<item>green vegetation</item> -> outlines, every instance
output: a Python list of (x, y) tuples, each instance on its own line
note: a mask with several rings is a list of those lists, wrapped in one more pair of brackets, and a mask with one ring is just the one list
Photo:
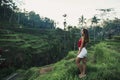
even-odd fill
[[(58, 51), (57, 48), (60, 49), (61, 49), (65, 46), (63, 44), (62, 38), (59, 33), (58, 33), (54, 31), (54, 32), (50, 34), (50, 31), (48, 36), (47, 34), (49, 33), (45, 32), (43, 34), (39, 34), (35, 36), (36, 35), (32, 34), (21, 33), (10, 31), (12, 32), (0, 34), (1, 37), (0, 41), (0, 45), (2, 48), (4, 52), (3, 52), (4, 54), (3, 55), (6, 59), (7, 60), (7, 64), (12, 63), (13, 63), (12, 65), (20, 67), (21, 65), (16, 65), (20, 62), (22, 63), (22, 66), (30, 67), (27, 65), (35, 66), (33, 65), (37, 65), (41, 66), (41, 65), (50, 63), (55, 62), (60, 59), (65, 55), (63, 54), (64, 55), (60, 55), (60, 53), (65, 53), (61, 50)], [(45, 56), (47, 57), (48, 56), (52, 56), (47, 59), (46, 60)], [(0, 31), (2, 32), (6, 30), (2, 29)], [(38, 61), (42, 60), (45, 62), (40, 62)], [(58, 44), (58, 42), (60, 43), (61, 41), (61, 45), (59, 45)], [(57, 49), (55, 50), (53, 52), (53, 49)], [(8, 50), (6, 53), (5, 50)], [(9, 56), (7, 55), (11, 55), (11, 57)], [(57, 58), (54, 60), (52, 59)], [(54, 35), (52, 34), (57, 34), (55, 35)], [(59, 40), (57, 39), (58, 37), (59, 39)], [(56, 47), (57, 45), (59, 46), (57, 47)], [(58, 35), (57, 37), (56, 35), (57, 35)], [(52, 42), (53, 41), (55, 42)], [(48, 52), (50, 53), (47, 53)], [(54, 54), (55, 53), (57, 54)], [(41, 64), (38, 64), (39, 63)]]
[[(85, 25), (87, 25), (87, 21), (91, 22), (91, 24), (88, 29), (90, 38), (90, 42), (87, 46), (88, 52), (87, 75), (88, 76), (80, 80), (120, 80), (119, 73), (120, 75), (120, 68), (119, 70), (120, 64), (120, 53), (120, 19), (116, 18), (112, 20), (108, 19), (103, 19), (101, 15), (102, 19), (98, 19), (97, 15), (90, 19), (86, 19), (83, 15), (79, 19), (79, 25), (77, 26), (67, 26), (67, 21), (68, 20), (64, 19), (64, 24), (65, 30), (60, 29), (55, 27), (57, 23), (56, 23), (52, 20), (46, 17), (43, 17), (33, 11), (27, 12), (29, 11), (24, 10), (24, 12), (21, 12), (19, 8), (16, 5), (16, 3), (19, 3), (19, 0), (0, 0), (0, 80), (4, 78), (12, 73), (17, 72), (18, 74), (16, 77), (17, 80), (79, 80), (78, 76), (79, 72), (75, 63), (75, 58), (77, 55), (77, 42), (80, 37), (80, 30), (81, 26), (86, 27)], [(111, 7), (110, 9), (97, 9), (97, 10), (101, 11), (105, 14), (104, 15), (108, 12), (112, 11)], [(101, 22), (99, 26), (99, 21), (101, 21)]]
[(12, 28), (14, 27), (21, 28), (25, 27), (23, 28), (27, 27), (28, 28), (32, 28), (47, 29), (54, 29), (55, 27), (55, 22), (53, 20), (46, 17), (43, 17), (38, 14), (37, 14), (33, 11), (27, 12), (25, 9), (24, 12), (20, 12), (22, 11), (18, 8), (18, 4), (22, 4), (22, 1), (16, 0), (0, 0), (0, 12), (1, 10), (0, 15), (0, 28), (4, 28), (9, 27), (7, 28), (12, 27)]
[[(0, 66), (2, 70), (0, 77), (1, 78), (2, 78), (8, 75), (13, 72), (17, 69), (21, 68), (23, 69), (27, 69), (33, 66), (41, 66), (46, 65), (57, 62), (58, 61), (65, 57), (67, 55), (68, 51), (73, 49), (74, 44), (74, 40), (76, 40), (78, 36), (75, 36), (73, 31), (70, 32), (72, 33), (69, 33), (60, 29), (52, 30), (48, 30), (28, 29), (24, 28), (20, 29), (18, 28), (14, 28), (13, 30), (10, 28), (6, 29), (0, 29), (1, 34), (0, 35), (0, 47), (3, 51), (2, 53), (2, 57), (6, 59), (4, 60)], [(70, 40), (70, 41), (65, 40), (65, 37), (68, 39)], [(71, 37), (74, 36), (74, 37), (74, 39)], [(72, 34), (71, 35), (71, 36), (68, 35)], [(67, 49), (64, 48), (68, 47), (67, 48)], [(8, 72), (8, 73), (5, 72), (9, 71)], [(64, 37), (64, 33), (65, 35)], [(72, 42), (70, 42), (71, 40)], [(77, 48), (77, 45), (76, 46)], [(2, 74), (3, 73), (5, 74)]]
[(120, 55), (118, 49), (115, 49), (117, 45), (117, 48), (120, 48), (120, 43), (115, 42), (111, 41), (110, 42), (104, 41), (99, 43), (94, 46), (92, 46), (89, 48), (88, 49), (88, 55), (87, 72), (87, 76), (85, 78), (79, 79), (78, 75), (79, 73), (79, 72), (75, 63), (75, 57), (77, 56), (76, 53), (78, 52), (74, 51), (70, 51), (68, 55), (62, 60), (54, 64), (50, 65), (48, 65), (48, 69), (49, 67), (53, 67), (53, 70), (48, 72), (44, 74), (40, 74), (40, 70), (47, 66), (39, 67), (33, 67), (27, 70), (20, 70), (16, 71), (19, 73), (20, 79), (18, 76), (17, 80), (49, 80), (47, 79), (52, 80), (119, 80), (120, 78), (119, 76), (120, 72), (120, 68), (119, 70), (120, 65), (119, 61)]
[[(27, 28), (9, 27), (5, 27), (0, 29), (0, 46), (3, 50), (3, 52), (2, 57), (6, 59), (4, 64), (1, 65), (1, 69), (0, 78), (3, 78), (10, 74), (14, 72), (18, 69), (22, 69), (22, 70), (19, 71), (21, 72), (20, 76), (25, 76), (20, 78), (27, 80), (29, 79), (29, 76), (31, 79), (35, 78), (39, 80), (39, 79), (43, 79), (43, 80), (48, 78), (51, 77), (51, 73), (54, 76), (50, 79), (56, 80), (58, 79), (63, 80), (71, 78), (69, 79), (77, 80), (78, 78), (77, 74), (78, 72), (73, 58), (75, 58), (76, 54), (73, 50), (77, 50), (77, 42), (80, 36), (78, 28), (69, 26), (69, 30), (67, 31), (62, 30), (58, 28), (56, 29), (45, 29)], [(88, 29), (90, 34), (90, 41), (91, 41), (88, 45), (89, 56), (88, 63), (88, 77), (92, 76), (91, 77), (90, 80), (93, 79), (101, 79), (100, 76), (104, 73), (99, 71), (103, 70), (104, 71), (108, 69), (108, 73), (107, 70), (105, 75), (105, 76), (101, 78), (104, 79), (106, 75), (110, 76), (111, 80), (114, 78), (118, 79), (117, 73), (119, 73), (119, 69), (118, 72), (114, 71), (113, 69), (113, 73), (117, 76), (111, 78), (112, 73), (109, 75), (111, 65), (114, 68), (118, 69), (116, 64), (114, 65), (115, 62), (117, 62), (114, 57), (114, 55), (112, 58), (111, 54), (115, 54), (119, 59), (119, 55), (116, 54), (120, 52), (119, 47), (119, 30), (116, 29), (119, 27), (108, 27), (110, 26), (108, 25), (112, 23), (104, 23), (107, 25), (103, 28), (99, 26), (98, 26), (94, 28), (90, 28)], [(51, 72), (44, 75), (39, 74), (39, 72), (40, 68), (36, 68), (38, 66), (42, 66), (51, 64), (57, 62), (57, 63), (52, 66), (54, 68)], [(27, 72), (23, 70), (24, 69), (30, 69), (28, 68), (33, 67), (35, 66), (35, 71), (32, 71), (32, 73)], [(111, 31), (109, 34), (109, 30), (105, 30), (108, 29), (113, 30), (113, 34), (111, 36)], [(98, 45), (98, 43), (105, 39), (108, 42), (103, 42)], [(114, 22), (112, 26), (119, 26), (118, 24)], [(73, 74), (70, 74), (69, 70), (73, 70)], [(67, 57), (68, 51), (73, 51), (69, 53)], [(31, 78), (32, 74), (33, 74), (35, 75)], [(118, 19), (117, 19), (118, 23), (120, 20)], [(66, 74), (66, 77), (64, 77), (64, 74)], [(53, 77), (57, 75), (59, 77)], [(97, 53), (101, 53), (102, 54), (97, 54)], [(113, 51), (113, 49), (115, 50), (117, 51)], [(67, 66), (71, 66), (70, 68)], [(30, 77), (29, 75), (26, 74), (30, 74)], [(43, 77), (47, 76), (46, 77), (46, 78)], [(93, 35), (96, 34), (95, 36)], [(95, 41), (92, 40), (94, 39)], [(60, 62), (58, 61), (61, 60)], [(63, 65), (68, 65), (66, 66)], [(59, 70), (56, 69), (58, 68)], [(59, 76), (61, 75), (62, 77)]]

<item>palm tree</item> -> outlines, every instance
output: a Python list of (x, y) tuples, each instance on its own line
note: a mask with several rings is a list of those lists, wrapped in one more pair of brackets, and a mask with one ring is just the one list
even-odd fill
[(83, 29), (83, 26), (85, 23), (86, 25), (86, 18), (84, 18), (83, 14), (80, 19), (79, 17), (79, 25), (81, 25)]
[(64, 23), (63, 21), (64, 26), (64, 30), (66, 30), (67, 23), (66, 20), (67, 14), (65, 14), (63, 15), (64, 19)]
[[(93, 26), (95, 24), (96, 27), (98, 23), (98, 21), (101, 19), (99, 19), (95, 16), (94, 16), (91, 21), (92, 22), (91, 25)], [(95, 41), (95, 27), (94, 29), (94, 43)], [(93, 28), (94, 27), (92, 27), (92, 28)]]
[[(109, 14), (110, 14), (110, 13), (115, 11), (114, 8), (109, 8), (105, 9), (95, 9), (97, 10), (103, 13), (97, 14), (100, 15), (100, 16), (102, 20), (102, 22), (100, 23), (104, 24), (105, 19), (103, 18), (107, 17), (105, 18), (110, 19), (106, 16)], [(104, 30), (104, 28), (101, 33), (102, 33), (103, 36), (105, 32)], [(111, 14), (116, 15), (114, 13)], [(102, 41), (102, 36), (101, 39)]]
[[(63, 21), (64, 26), (64, 30), (66, 30), (67, 23), (66, 20), (67, 14), (65, 14), (61, 16), (65, 17), (64, 18), (64, 23)], [(66, 38), (66, 33), (64, 31), (64, 41), (65, 43), (67, 41)], [(66, 50), (66, 46), (64, 42), (64, 51), (65, 53)]]

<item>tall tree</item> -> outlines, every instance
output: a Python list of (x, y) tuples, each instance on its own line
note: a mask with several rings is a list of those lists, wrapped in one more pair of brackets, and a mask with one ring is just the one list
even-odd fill
[(64, 23), (63, 21), (64, 26), (64, 30), (66, 30), (67, 23), (66, 20), (67, 14), (65, 14), (63, 15), (64, 19)]
[(83, 27), (84, 24), (86, 24), (86, 18), (84, 18), (83, 14), (80, 19), (79, 17), (79, 25), (81, 25)]
[[(115, 16), (115, 14), (114, 10), (115, 12), (114, 8), (108, 8), (104, 9), (95, 9), (101, 12), (101, 13), (97, 15), (101, 15), (100, 16), (102, 20), (101, 23), (102, 23), (102, 27), (104, 27), (104, 22), (109, 19), (108, 15), (111, 14), (114, 16)], [(106, 31), (103, 29), (101, 33), (102, 33), (103, 36), (103, 38)], [(114, 13), (113, 14), (113, 12), (114, 12)], [(101, 39), (102, 39), (102, 38), (101, 37)]]
[(98, 22), (100, 19), (99, 19), (95, 16), (94, 16), (91, 21), (92, 27), (92, 29), (94, 29), (94, 43), (95, 41), (95, 28), (93, 28), (94, 25), (94, 27), (97, 26)]
[(13, 1), (14, 0), (0, 0), (0, 21), (9, 21), (10, 23), (10, 19), (11, 20), (14, 13), (14, 11), (16, 8), (17, 7)]

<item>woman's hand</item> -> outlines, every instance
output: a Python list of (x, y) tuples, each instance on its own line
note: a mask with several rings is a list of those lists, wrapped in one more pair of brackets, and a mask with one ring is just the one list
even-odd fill
[(81, 50), (81, 48), (79, 48), (79, 50), (77, 54), (80, 54)]

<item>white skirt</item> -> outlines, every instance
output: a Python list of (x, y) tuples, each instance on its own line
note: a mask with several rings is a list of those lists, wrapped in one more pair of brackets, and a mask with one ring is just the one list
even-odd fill
[(87, 51), (85, 47), (83, 47), (81, 51), (78, 55), (77, 57), (82, 58), (87, 57)]

